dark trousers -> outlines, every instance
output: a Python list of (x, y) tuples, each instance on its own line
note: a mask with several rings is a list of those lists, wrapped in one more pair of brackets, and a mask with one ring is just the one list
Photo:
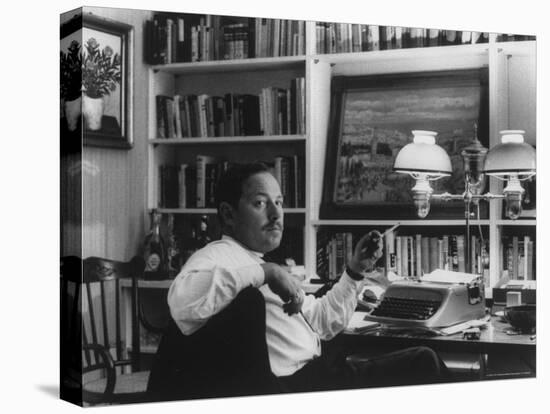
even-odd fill
[(406, 385), (435, 383), (449, 380), (449, 372), (441, 358), (430, 347), (418, 346), (370, 357), (363, 357), (359, 355), (350, 356), (350, 360), (346, 361), (347, 355), (343, 352), (333, 355), (324, 354), (320, 357), (310, 362), (297, 372), (290, 376), (278, 378), (284, 391), (291, 392), (323, 391), (344, 389)]

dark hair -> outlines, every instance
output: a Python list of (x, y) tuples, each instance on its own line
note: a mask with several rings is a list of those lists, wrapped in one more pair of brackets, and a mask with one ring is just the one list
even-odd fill
[(243, 192), (243, 183), (250, 177), (258, 173), (266, 172), (270, 172), (269, 168), (265, 163), (259, 162), (253, 162), (255, 163), (239, 164), (233, 164), (229, 169), (225, 171), (217, 182), (215, 196), (215, 202), (219, 213), (219, 207), (222, 202), (226, 202), (235, 208), (238, 208), (238, 204)]

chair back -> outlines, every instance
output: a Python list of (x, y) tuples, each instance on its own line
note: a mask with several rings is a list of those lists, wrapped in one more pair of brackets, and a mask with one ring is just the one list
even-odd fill
[[(61, 350), (62, 382), (69, 378), (70, 382), (81, 384), (84, 375), (93, 371), (104, 371), (107, 378), (107, 392), (112, 391), (116, 380), (115, 372), (125, 365), (130, 365), (133, 371), (138, 371), (140, 363), (138, 310), (139, 304), (137, 281), (143, 274), (145, 264), (142, 258), (136, 256), (129, 262), (119, 261), (96, 257), (90, 257), (83, 260), (77, 257), (63, 257), (61, 265)], [(122, 278), (131, 279), (131, 310), (132, 330), (131, 351), (127, 352), (130, 344), (126, 344), (123, 331), (121, 289), (120, 282)]]

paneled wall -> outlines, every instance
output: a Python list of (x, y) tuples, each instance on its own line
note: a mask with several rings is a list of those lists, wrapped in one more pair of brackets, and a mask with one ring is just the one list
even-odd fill
[[(146, 222), (146, 204), (147, 148), (146, 144), (147, 132), (147, 68), (143, 63), (143, 37), (142, 30), (145, 19), (150, 18), (151, 12), (147, 11), (118, 9), (114, 8), (85, 7), (85, 12), (91, 12), (96, 15), (132, 25), (134, 29), (134, 74), (133, 125), (134, 147), (128, 150), (84, 146), (82, 154), (81, 184), (82, 194), (82, 231), (81, 252), (77, 242), (78, 232), (71, 232), (70, 213), (63, 219), (68, 225), (62, 235), (63, 255), (70, 254), (106, 257), (121, 260), (129, 260), (138, 250), (140, 242), (144, 235)], [(72, 14), (67, 14), (62, 17), (69, 20)], [(73, 188), (78, 188), (77, 184), (73, 183)]]

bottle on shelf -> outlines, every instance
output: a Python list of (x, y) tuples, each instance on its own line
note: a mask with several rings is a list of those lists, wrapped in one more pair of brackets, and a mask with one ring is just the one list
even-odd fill
[(146, 265), (144, 275), (145, 278), (151, 280), (157, 280), (165, 278), (167, 274), (166, 263), (166, 245), (161, 234), (160, 229), (162, 215), (155, 208), (151, 212), (151, 228), (144, 240), (143, 247), (143, 256)]
[(196, 242), (195, 245), (196, 249), (199, 249), (207, 245), (211, 240), (208, 230), (208, 218), (205, 214), (200, 217), (198, 229), (196, 232), (195, 237)]
[(181, 269), (182, 264), (181, 261), (181, 256), (177, 238), (174, 232), (174, 215), (169, 213), (168, 218), (168, 235), (167, 258), (168, 278), (174, 278), (178, 274)]

